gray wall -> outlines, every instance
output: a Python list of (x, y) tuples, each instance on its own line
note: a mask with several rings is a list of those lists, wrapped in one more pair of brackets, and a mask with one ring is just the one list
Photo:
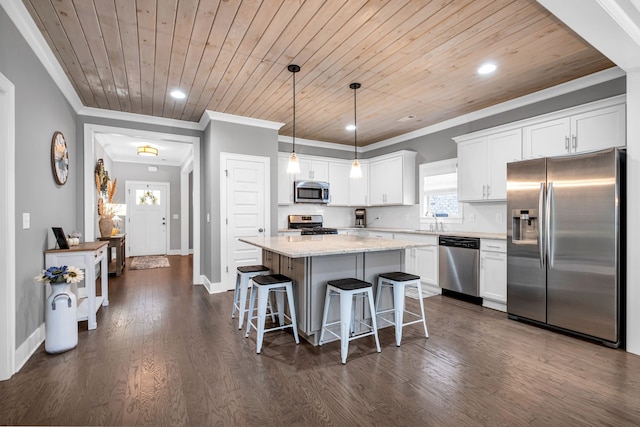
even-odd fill
[[(202, 216), (203, 220), (202, 253), (201, 267), (203, 272), (212, 283), (218, 283), (221, 279), (220, 252), (220, 241), (221, 231), (218, 225), (220, 221), (220, 153), (224, 152), (267, 157), (271, 159), (270, 168), (271, 220), (270, 224), (272, 235), (277, 234), (277, 171), (278, 135), (276, 130), (217, 121), (212, 121), (205, 131), (203, 147), (203, 191)], [(210, 223), (206, 222), (207, 214), (210, 214)]]
[(108, 176), (112, 179), (117, 178), (118, 182), (114, 198), (114, 202), (121, 203), (127, 203), (127, 197), (125, 193), (126, 181), (163, 182), (169, 182), (170, 186), (170, 208), (169, 217), (167, 221), (170, 225), (170, 245), (169, 249), (179, 250), (181, 247), (181, 238), (180, 219), (176, 220), (172, 219), (174, 214), (181, 215), (181, 204), (180, 167), (174, 166), (167, 166), (157, 165), (157, 172), (150, 172), (147, 164), (118, 162), (114, 162)]
[[(61, 226), (67, 234), (75, 230), (82, 230), (81, 225), (77, 220), (76, 193), (82, 174), (82, 158), (78, 148), (81, 144), (76, 135), (75, 113), (47, 72), (1, 7), (0, 10), (0, 71), (15, 85), (16, 107), (15, 161), (16, 185), (15, 194), (16, 266), (16, 349), (44, 322), (45, 287), (33, 279), (44, 267), (43, 250), (47, 249), (47, 235), (52, 226)], [(69, 178), (65, 186), (58, 186), (54, 180), (51, 164), (51, 140), (55, 131), (61, 131), (65, 136), (69, 150), (70, 164)], [(31, 228), (26, 230), (22, 229), (22, 213), (31, 213)]]

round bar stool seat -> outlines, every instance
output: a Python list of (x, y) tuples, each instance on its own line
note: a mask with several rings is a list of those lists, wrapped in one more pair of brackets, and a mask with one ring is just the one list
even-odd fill
[[(381, 351), (379, 342), (373, 295), (371, 283), (352, 278), (333, 280), (327, 282), (322, 324), (319, 346), (324, 343), (325, 331), (340, 339), (341, 343), (341, 358), (342, 364), (346, 364), (348, 352), (348, 345), (351, 340), (373, 335), (375, 339), (377, 352)], [(371, 325), (355, 319), (355, 307), (353, 304), (353, 296), (364, 297), (368, 299), (370, 310), (372, 314)], [(340, 306), (340, 319), (334, 322), (327, 323), (327, 319), (331, 303), (332, 296), (339, 296)], [(352, 335), (353, 329), (356, 322), (366, 326), (370, 331), (362, 334)], [(340, 324), (340, 335), (336, 334), (328, 328), (337, 324)]]
[[(250, 279), (251, 285), (250, 304), (245, 337), (248, 337), (252, 326), (257, 332), (257, 347), (256, 352), (260, 354), (263, 341), (264, 333), (292, 327), (296, 345), (299, 341), (292, 286), (292, 280), (286, 276), (279, 274), (273, 274), (271, 275), (259, 275), (255, 276)], [(278, 311), (279, 321), (279, 326), (265, 329), (266, 316), (268, 299), (271, 292), (276, 292), (276, 303)], [(284, 293), (286, 295), (289, 308), (290, 316), (287, 316), (284, 309)], [(290, 320), (290, 324), (285, 324), (285, 318)], [(256, 296), (258, 301), (258, 305), (256, 310)], [(257, 324), (253, 323), (253, 319), (257, 319)], [(253, 311), (258, 311), (255, 315)]]
[(235, 318), (236, 313), (239, 312), (238, 330), (242, 329), (245, 314), (248, 310), (246, 308), (249, 284), (249, 280), (254, 276), (267, 274), (271, 271), (269, 268), (263, 265), (251, 265), (247, 266), (241, 266), (237, 268), (237, 273), (232, 314), (232, 318)]
[[(420, 276), (402, 272), (391, 272), (379, 274), (376, 295), (376, 315), (381, 320), (395, 325), (395, 331), (396, 345), (400, 346), (402, 335), (402, 327), (418, 323), (422, 323), (424, 328), (425, 335), (428, 339), (428, 333), (424, 310)], [(421, 314), (414, 313), (405, 309), (405, 291), (407, 287), (415, 287), (416, 287), (418, 295)], [(380, 302), (382, 290), (387, 287), (391, 287), (393, 291), (393, 308), (390, 309), (380, 310)], [(394, 321), (387, 320), (383, 315), (390, 312), (394, 312)], [(404, 313), (411, 315), (415, 319), (403, 323)]]

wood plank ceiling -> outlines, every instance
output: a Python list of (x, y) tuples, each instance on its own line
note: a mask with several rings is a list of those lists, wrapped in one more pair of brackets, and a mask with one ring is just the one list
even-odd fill
[[(345, 125), (353, 122), (353, 92), (348, 85), (354, 81), (363, 84), (358, 93), (358, 145), (364, 146), (612, 67), (612, 63), (533, 0), (306, 0), (22, 0), (86, 106), (198, 122), (205, 109), (231, 114), (287, 123), (279, 133), (292, 135), (292, 76), (286, 65), (294, 63), (302, 67), (296, 78), (296, 137), (353, 145), (353, 133), (345, 130)], [(490, 76), (479, 76), (475, 70), (485, 61), (493, 61), (499, 69)], [(177, 88), (188, 94), (185, 100), (174, 100), (168, 93)], [(412, 121), (397, 120), (414, 114)]]

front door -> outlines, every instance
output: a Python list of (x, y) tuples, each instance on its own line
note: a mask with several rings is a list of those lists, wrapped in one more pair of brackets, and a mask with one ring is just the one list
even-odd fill
[(260, 249), (239, 241), (240, 237), (253, 237), (265, 235), (269, 235), (268, 227), (269, 221), (269, 169), (270, 159), (265, 157), (246, 156), (223, 153), (221, 157), (222, 174), (221, 189), (221, 216), (223, 224), (222, 236), (221, 273), (222, 288), (230, 290), (234, 289), (236, 269), (240, 266), (260, 264), (262, 260), (262, 254)]
[(168, 251), (167, 232), (169, 207), (169, 183), (141, 182), (126, 182), (127, 199), (127, 221), (126, 225), (128, 250), (129, 256), (157, 255), (165, 255)]

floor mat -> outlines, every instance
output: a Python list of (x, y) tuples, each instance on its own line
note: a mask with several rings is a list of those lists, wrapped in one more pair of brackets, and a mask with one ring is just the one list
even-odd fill
[(138, 257), (134, 257), (131, 262), (130, 267), (131, 270), (151, 269), (158, 268), (163, 268), (170, 267), (169, 259), (165, 256), (140, 256)]

